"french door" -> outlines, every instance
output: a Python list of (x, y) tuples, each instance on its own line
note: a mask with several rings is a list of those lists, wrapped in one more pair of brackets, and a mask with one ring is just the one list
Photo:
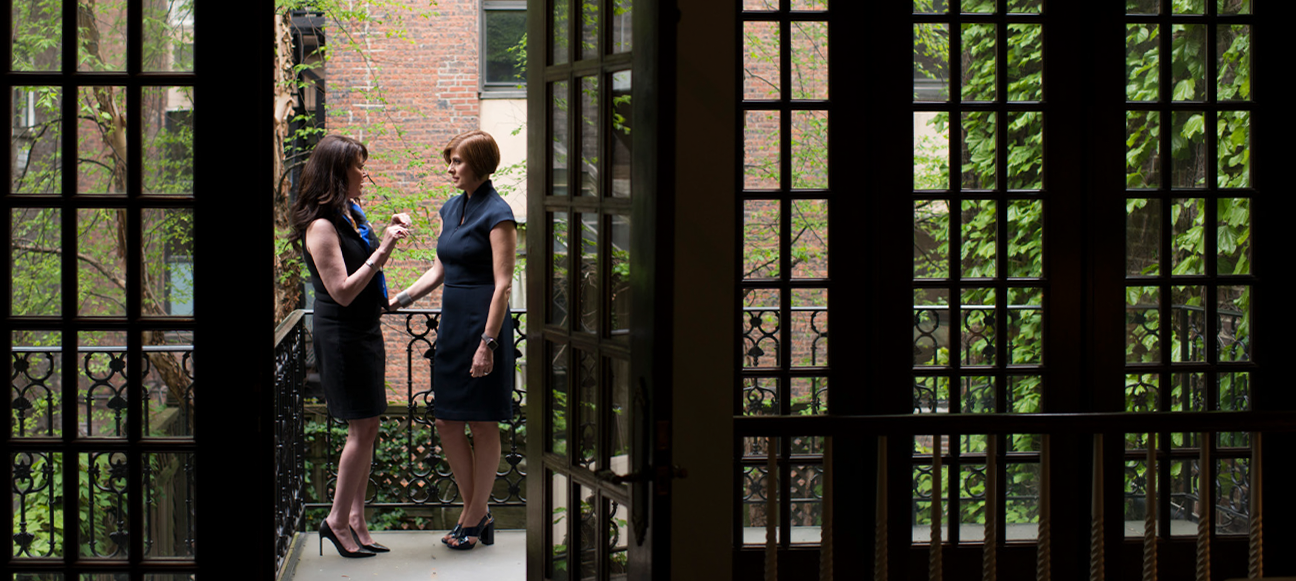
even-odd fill
[(654, 342), (653, 263), (645, 249), (655, 230), (655, 180), (650, 167), (656, 129), (651, 123), (655, 29), (650, 25), (656, 2), (639, 0), (531, 0), (530, 14), (528, 227), (527, 231), (529, 316), (528, 377), (535, 414), (529, 417), (528, 457), (535, 463), (528, 484), (528, 579), (560, 580), (651, 579), (649, 433), (655, 413), (650, 358)]
[[(226, 224), (256, 224), (250, 216), (269, 216), (270, 197), (251, 195), (272, 178), (253, 161), (271, 156), (270, 141), (236, 131), (268, 116), (270, 21), (246, 42), (220, 43), (221, 33), (269, 16), (273, 3), (251, 2), (238, 12), (204, 0), (123, 1), (13, 0), (0, 9), (0, 26), (13, 34), (5, 45), (4, 92), (12, 133), (2, 146), (9, 179), (2, 198), (7, 276), (0, 277), (4, 350), (11, 381), (0, 430), (5, 452), (0, 474), (8, 491), (0, 515), (12, 528), (3, 568), (19, 580), (153, 580), (242, 578), (273, 570), (270, 527), (257, 524), (273, 517), (273, 496), (250, 489), (231, 495), (223, 487), (245, 485), (274, 470), (250, 449), (270, 450), (269, 431), (245, 428), (266, 417), (270, 364), (248, 345), (270, 345), (269, 311), (251, 311), (231, 293), (258, 293), (259, 283), (273, 278), (253, 265), (272, 243), (270, 226), (227, 237)], [(241, 540), (218, 538), (216, 522), (235, 511), (248, 517), (249, 533)], [(198, 377), (213, 390), (198, 394)]]

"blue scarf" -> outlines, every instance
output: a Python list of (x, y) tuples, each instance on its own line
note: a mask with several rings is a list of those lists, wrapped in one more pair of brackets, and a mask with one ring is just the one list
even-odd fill
[[(370, 226), (364, 213), (358, 203), (352, 200), (350, 206), (353, 215), (358, 217), (356, 226), (358, 232), (363, 239), (368, 243), (371, 248), (377, 248), (379, 243), (373, 230)], [(375, 274), (375, 278), (378, 280), (381, 291), (381, 296), (385, 303), (388, 296), (388, 291), (384, 273), (379, 269)]]

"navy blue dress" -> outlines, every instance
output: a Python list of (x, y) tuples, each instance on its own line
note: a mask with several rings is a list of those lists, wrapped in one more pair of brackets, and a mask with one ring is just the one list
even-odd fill
[[(373, 277), (363, 290), (347, 306), (343, 306), (328, 294), (310, 253), (303, 251), (315, 293), (313, 324), (313, 345), (320, 378), (329, 412), (335, 418), (347, 420), (374, 417), (383, 413), (387, 406), (385, 384), (385, 349), (379, 319), (386, 300), (377, 277)], [(348, 276), (358, 270), (375, 249), (347, 222), (339, 215), (333, 220)]]
[(491, 373), (479, 378), (470, 377), (472, 358), (481, 344), (495, 287), (490, 231), (504, 220), (516, 222), (511, 209), (488, 180), (469, 197), (464, 194), (452, 198), (441, 208), (442, 230), (437, 247), (437, 255), (444, 269), (442, 312), (437, 334), (433, 375), (434, 404), (432, 413), (437, 419), (457, 421), (507, 421), (511, 419), (515, 361), (513, 318), (506, 314), (497, 339), (500, 345), (494, 353), (494, 365)]

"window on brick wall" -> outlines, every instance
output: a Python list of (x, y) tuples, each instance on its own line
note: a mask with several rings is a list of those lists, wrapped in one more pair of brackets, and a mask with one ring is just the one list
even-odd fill
[(522, 44), (527, 25), (526, 2), (518, 0), (484, 0), (481, 5), (480, 59), (481, 63), (480, 78), (481, 92), (484, 96), (525, 98), (525, 48)]

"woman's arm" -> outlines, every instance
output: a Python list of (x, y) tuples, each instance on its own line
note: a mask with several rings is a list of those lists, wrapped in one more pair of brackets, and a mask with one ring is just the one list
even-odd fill
[(444, 269), (439, 257), (435, 257), (433, 266), (427, 271), (414, 283), (390, 299), (388, 309), (396, 309), (406, 306), (400, 302), (402, 294), (406, 295), (407, 301), (411, 303), (429, 294), (444, 282)]
[(368, 284), (374, 275), (387, 260), (397, 240), (404, 237), (406, 230), (403, 226), (391, 225), (385, 231), (378, 250), (373, 253), (362, 266), (353, 273), (348, 274), (342, 254), (337, 230), (329, 220), (317, 219), (309, 225), (306, 232), (305, 241), (307, 249), (310, 253), (323, 284), (330, 297), (343, 306), (348, 306)]
[(415, 301), (429, 294), (444, 282), (444, 268), (438, 255), (434, 255), (434, 262), (431, 268), (427, 271), (417, 280), (403, 291), (393, 296), (388, 303), (388, 310), (395, 310), (400, 308), (407, 307)]
[[(489, 309), (487, 321), (483, 333), (496, 339), (501, 346), (512, 346), (512, 338), (500, 338), (499, 334), (504, 318), (508, 316), (508, 301), (510, 296), (516, 250), (516, 227), (513, 221), (505, 221), (496, 225), (491, 231), (490, 236), (493, 258), (493, 275), (495, 288)], [(475, 378), (489, 373), (493, 370), (493, 353), (483, 339), (474, 357), (470, 372)]]

